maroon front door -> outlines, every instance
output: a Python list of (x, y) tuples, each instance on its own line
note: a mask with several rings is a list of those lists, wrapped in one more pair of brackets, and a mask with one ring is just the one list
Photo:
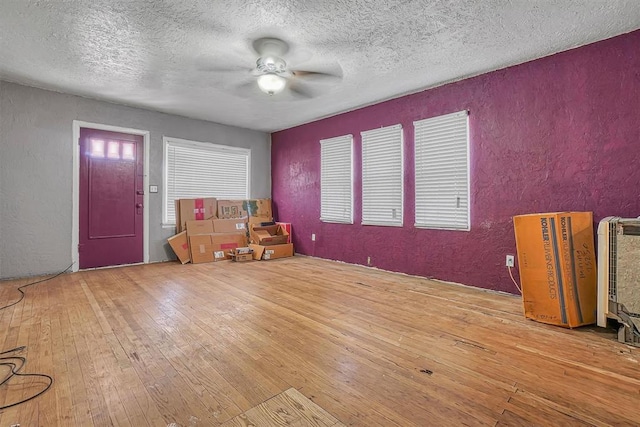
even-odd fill
[(79, 265), (80, 269), (124, 264), (141, 263), (143, 259), (143, 167), (142, 136), (91, 129), (80, 128), (80, 142), (79, 249)]

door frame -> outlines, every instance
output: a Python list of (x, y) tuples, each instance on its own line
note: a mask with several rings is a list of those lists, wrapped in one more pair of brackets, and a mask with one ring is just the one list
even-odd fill
[(79, 270), (79, 214), (80, 148), (79, 140), (81, 128), (86, 128), (109, 131), (143, 136), (143, 154), (144, 158), (143, 167), (143, 187), (144, 191), (143, 200), (143, 263), (149, 263), (149, 190), (149, 168), (150, 132), (146, 130), (135, 129), (103, 124), (87, 122), (78, 120), (73, 120), (72, 132), (73, 136), (72, 141), (73, 165), (72, 174), (72, 227), (71, 252), (73, 264), (72, 271), (75, 272)]

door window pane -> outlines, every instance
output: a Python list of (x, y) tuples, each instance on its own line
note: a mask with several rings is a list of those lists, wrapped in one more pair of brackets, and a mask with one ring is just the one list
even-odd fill
[(105, 155), (104, 150), (104, 145), (105, 145), (103, 140), (94, 139), (90, 139), (90, 153), (91, 157), (97, 157), (104, 158)]

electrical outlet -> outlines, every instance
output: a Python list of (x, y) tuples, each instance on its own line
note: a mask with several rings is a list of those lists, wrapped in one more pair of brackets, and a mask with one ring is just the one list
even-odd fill
[(312, 241), (316, 241), (316, 237), (315, 233), (312, 233), (311, 238)]
[(515, 261), (514, 256), (512, 255), (506, 255), (506, 266), (509, 267), (514, 267)]

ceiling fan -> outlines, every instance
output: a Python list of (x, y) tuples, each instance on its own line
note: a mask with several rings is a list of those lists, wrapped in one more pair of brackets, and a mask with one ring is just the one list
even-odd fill
[[(285, 58), (289, 52), (289, 44), (279, 38), (265, 37), (254, 40), (252, 44), (254, 59), (257, 54), (254, 68), (250, 69), (246, 80), (233, 88), (233, 92), (241, 96), (252, 96), (259, 94), (258, 89), (264, 94), (283, 99), (307, 99), (320, 95), (322, 91), (327, 89), (326, 83), (338, 83), (342, 78), (342, 69), (338, 63), (323, 63), (316, 70), (310, 69), (299, 69), (288, 64)], [(213, 69), (219, 71), (247, 71), (246, 65)]]

